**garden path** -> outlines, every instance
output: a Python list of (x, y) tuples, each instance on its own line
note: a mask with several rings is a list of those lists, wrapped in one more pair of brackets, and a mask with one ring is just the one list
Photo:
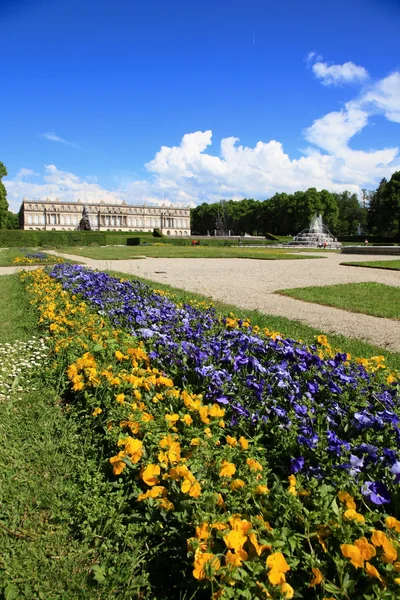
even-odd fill
[[(394, 286), (400, 286), (400, 275), (398, 271), (390, 271), (349, 267), (340, 265), (342, 261), (382, 260), (396, 259), (392, 256), (358, 256), (319, 252), (312, 255), (323, 256), (323, 260), (305, 259), (297, 261), (286, 260), (218, 259), (181, 259), (145, 258), (141, 260), (96, 260), (53, 252), (72, 260), (77, 259), (89, 267), (101, 270), (113, 270), (146, 278), (155, 281), (202, 294), (217, 300), (243, 308), (281, 316), (300, 321), (327, 333), (336, 333), (361, 340), (392, 351), (400, 352), (400, 321), (353, 313), (340, 309), (305, 302), (276, 294), (276, 290), (316, 285), (321, 286), (334, 284), (372, 281)], [(22, 267), (0, 267), (0, 274), (15, 272)]]

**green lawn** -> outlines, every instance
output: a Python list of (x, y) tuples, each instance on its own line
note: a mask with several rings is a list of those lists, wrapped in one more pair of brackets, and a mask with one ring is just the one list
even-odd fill
[[(249, 319), (252, 324), (263, 328), (267, 327), (271, 330), (278, 331), (285, 337), (303, 341), (309, 344), (315, 343), (316, 336), (327, 333), (321, 330), (311, 327), (298, 321), (278, 316), (265, 314), (259, 311), (246, 310), (235, 306), (212, 300), (208, 297), (136, 276), (114, 271), (108, 271), (111, 275), (125, 279), (139, 280), (147, 284), (154, 289), (168, 291), (178, 303), (191, 300), (212, 303), (219, 314), (225, 316), (231, 312), (244, 319)], [(355, 339), (343, 335), (329, 333), (328, 338), (333, 347), (349, 353), (354, 357), (367, 358), (372, 356), (385, 355), (387, 365), (394, 369), (400, 369), (400, 353), (391, 352), (386, 349)]]
[(278, 293), (282, 294), (308, 302), (316, 303), (339, 308), (354, 312), (394, 319), (400, 319), (400, 287), (395, 287), (373, 282), (360, 282), (362, 283), (342, 284), (328, 286), (300, 288), (281, 290)]
[(22, 287), (16, 275), (0, 276), (0, 343), (10, 343), (17, 339), (24, 341), (36, 333), (37, 328), (32, 315), (26, 302)]
[[(14, 263), (14, 259), (23, 257), (27, 254), (35, 253), (40, 251), (45, 253), (47, 252), (36, 248), (26, 248), (22, 251), (23, 250), (15, 248), (6, 249), (0, 250), (0, 267), (17, 266), (19, 265)], [(36, 263), (31, 263), (31, 265), (38, 264), (52, 264), (50, 263), (42, 263), (38, 262)], [(72, 262), (66, 260), (64, 262)], [(57, 257), (54, 257), (55, 262)], [(24, 266), (22, 263), (20, 266)]]
[[(0, 440), (0, 598), (6, 600), (107, 600), (111, 598), (118, 600), (146, 597), (146, 576), (142, 574), (140, 541), (132, 536), (121, 539), (121, 522), (120, 505), (128, 500), (103, 473), (101, 452), (87, 434), (82, 436), (79, 419), (70, 418), (60, 402), (61, 390), (58, 382), (52, 379), (52, 369), (44, 366), (38, 356), (33, 358), (43, 365), (27, 371), (23, 364), (28, 355), (20, 345), (13, 351), (14, 344), (40, 336), (36, 321), (17, 275), (0, 276)], [(9, 377), (10, 369), (21, 369), (18, 375)], [(4, 386), (7, 381), (14, 383), (12, 392)]]
[(400, 259), (395, 259), (393, 260), (372, 261), (356, 262), (344, 262), (340, 264), (346, 266), (362, 267), (379, 269), (394, 270), (400, 270)]
[(59, 249), (60, 252), (94, 259), (105, 260), (113, 260), (132, 259), (141, 257), (174, 258), (245, 258), (269, 260), (286, 259), (301, 259), (306, 257), (295, 254), (291, 254), (288, 250), (284, 249), (248, 248), (238, 247), (218, 247), (155, 245), (141, 245), (132, 247), (87, 247), (83, 248), (69, 247)]

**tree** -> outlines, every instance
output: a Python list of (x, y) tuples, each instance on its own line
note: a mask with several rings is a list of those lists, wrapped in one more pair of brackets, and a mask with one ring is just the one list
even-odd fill
[(208, 230), (211, 233), (213, 233), (218, 212), (219, 204), (217, 203), (210, 204), (206, 203), (203, 203), (191, 211), (191, 227), (192, 231), (198, 234), (206, 235)]
[(364, 232), (366, 228), (367, 210), (360, 205), (357, 195), (355, 193), (351, 194), (348, 190), (343, 192), (331, 194), (334, 196), (338, 209), (338, 225), (336, 230), (333, 231), (340, 235), (353, 235), (357, 232), (359, 224)]
[(1, 178), (7, 176), (7, 170), (4, 164), (0, 161), (0, 229), (5, 228), (7, 219), (8, 207), (7, 196), (7, 192), (5, 187), (1, 180), (3, 179)]
[(400, 235), (400, 171), (396, 171), (398, 172), (393, 173), (390, 180), (387, 185), (385, 191), (385, 196), (388, 212), (391, 214), (392, 222), (393, 235)]
[(382, 179), (377, 189), (370, 194), (368, 212), (368, 227), (371, 233), (384, 236), (393, 236), (400, 235), (400, 170), (393, 173), (389, 181)]
[(5, 226), (6, 229), (18, 229), (19, 227), (19, 218), (18, 214), (15, 214), (10, 211), (8, 211), (7, 216), (7, 218)]

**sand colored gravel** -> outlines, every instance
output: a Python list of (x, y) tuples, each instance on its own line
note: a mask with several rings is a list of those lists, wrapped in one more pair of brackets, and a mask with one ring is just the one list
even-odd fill
[(109, 269), (140, 276), (152, 280), (206, 295), (211, 298), (248, 309), (257, 309), (263, 313), (278, 315), (297, 320), (328, 333), (333, 332), (362, 340), (392, 351), (400, 351), (400, 321), (370, 316), (305, 302), (275, 294), (277, 290), (315, 285), (322, 286), (343, 283), (365, 282), (372, 281), (400, 287), (400, 272), (341, 266), (340, 262), (347, 261), (377, 260), (396, 259), (392, 256), (373, 256), (345, 255), (319, 252), (314, 255), (322, 256), (321, 260), (307, 259), (294, 261), (288, 260), (216, 259), (179, 259), (145, 258), (141, 260), (121, 260), (99, 261), (65, 254), (65, 258), (76, 259), (90, 267), (102, 270)]

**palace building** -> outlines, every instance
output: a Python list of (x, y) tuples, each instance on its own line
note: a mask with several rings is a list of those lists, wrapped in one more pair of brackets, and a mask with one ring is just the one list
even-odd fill
[(123, 232), (144, 231), (151, 231), (156, 228), (164, 234), (172, 236), (187, 236), (191, 235), (190, 226), (190, 208), (183, 208), (146, 205), (129, 205), (124, 202), (120, 204), (108, 204), (103, 201), (96, 204), (85, 204), (80, 201), (74, 202), (67, 202), (59, 200), (30, 200), (24, 197), (20, 213), (20, 228), (27, 230), (41, 230), (64, 231), (77, 229), (82, 217), (84, 207), (89, 219), (92, 231), (119, 231)]

